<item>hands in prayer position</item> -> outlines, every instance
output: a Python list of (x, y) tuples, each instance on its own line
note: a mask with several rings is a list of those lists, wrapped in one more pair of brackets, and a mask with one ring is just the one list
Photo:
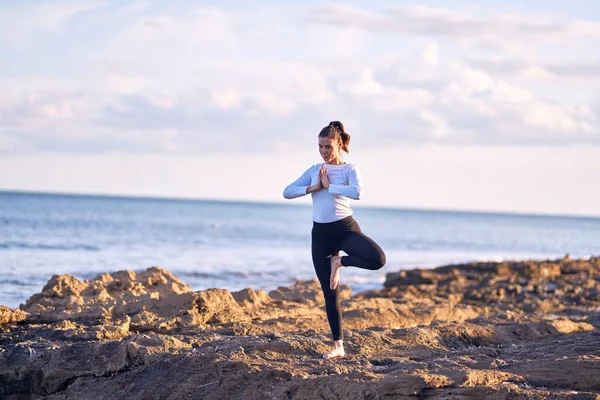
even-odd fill
[(330, 185), (329, 179), (327, 173), (327, 168), (325, 164), (321, 167), (321, 169), (319, 173), (320, 180), (322, 187), (328, 189)]
[(317, 182), (317, 183), (308, 187), (306, 193), (310, 193), (318, 191), (324, 188), (328, 189), (330, 184), (329, 179), (327, 175), (327, 169), (325, 163), (321, 168), (319, 172), (319, 178)]

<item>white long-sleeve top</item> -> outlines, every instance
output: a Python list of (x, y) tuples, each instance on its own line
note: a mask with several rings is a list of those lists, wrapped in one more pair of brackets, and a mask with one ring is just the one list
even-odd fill
[[(324, 188), (318, 191), (311, 193), (313, 206), (313, 221), (320, 223), (327, 223), (337, 221), (353, 214), (351, 207), (351, 199), (358, 200), (362, 193), (362, 178), (358, 169), (354, 164), (346, 163), (339, 165), (326, 165), (327, 173), (330, 183), (329, 189)], [(292, 199), (306, 195), (306, 191), (308, 187), (317, 183), (319, 179), (319, 171), (324, 163), (320, 163), (312, 166), (305, 171), (298, 179), (287, 186), (283, 192), (283, 196), (288, 199)]]

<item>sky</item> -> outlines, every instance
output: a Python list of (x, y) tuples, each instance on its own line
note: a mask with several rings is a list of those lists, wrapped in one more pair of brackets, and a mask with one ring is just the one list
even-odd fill
[[(317, 134), (332, 120), (341, 120), (351, 136), (350, 152), (344, 159), (359, 166), (366, 187), (358, 206), (440, 209), (600, 216), (600, 3), (594, 0), (548, 1), (346, 1), (342, 2), (228, 1), (44, 1), (0, 1), (0, 189), (53, 192), (283, 202), (282, 189), (318, 161)], [(309, 196), (293, 202), (310, 204)]]

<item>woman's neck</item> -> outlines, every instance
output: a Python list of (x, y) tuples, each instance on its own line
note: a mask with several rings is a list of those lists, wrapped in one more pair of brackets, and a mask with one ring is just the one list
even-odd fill
[(340, 158), (339, 158), (325, 164), (332, 165), (341, 165), (346, 163)]

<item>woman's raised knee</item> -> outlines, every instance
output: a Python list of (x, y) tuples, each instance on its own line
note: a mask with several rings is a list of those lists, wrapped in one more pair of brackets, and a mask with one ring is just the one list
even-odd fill
[(386, 257), (384, 253), (382, 252), (379, 257), (379, 258), (376, 263), (376, 270), (378, 270), (382, 268), (386, 263)]

